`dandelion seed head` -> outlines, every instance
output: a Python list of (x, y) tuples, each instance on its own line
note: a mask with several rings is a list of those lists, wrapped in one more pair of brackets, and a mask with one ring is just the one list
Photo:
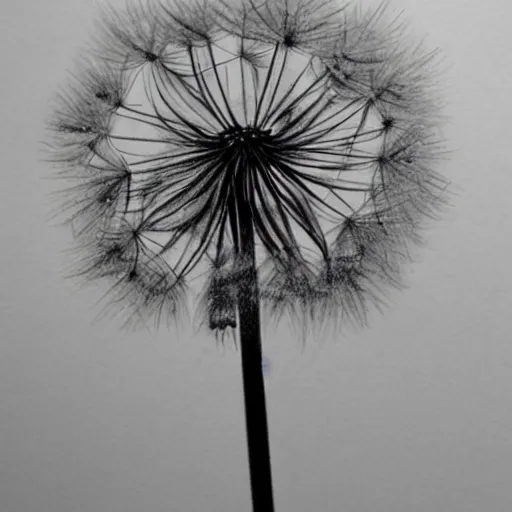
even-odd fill
[[(94, 58), (81, 61), (72, 84), (61, 96), (50, 124), (52, 159), (65, 167), (64, 179), (79, 178), (66, 192), (65, 208), (85, 255), (80, 276), (112, 278), (113, 311), (128, 310), (138, 320), (175, 318), (183, 310), (188, 284), (203, 275), (204, 282), (198, 303), (206, 325), (219, 333), (236, 327), (243, 299), (259, 300), (273, 316), (287, 313), (315, 321), (333, 317), (365, 325), (370, 305), (381, 308), (389, 287), (401, 287), (400, 269), (410, 257), (410, 248), (422, 240), (418, 234), (424, 217), (434, 217), (445, 202), (447, 182), (434, 168), (442, 153), (442, 143), (435, 137), (438, 112), (431, 86), (436, 54), (401, 42), (404, 27), (397, 21), (386, 22), (382, 6), (372, 13), (350, 8), (333, 0), (256, 2), (252, 0), (176, 1), (128, 4), (124, 11), (106, 7), (92, 47)], [(247, 247), (247, 229), (252, 233), (253, 247)]]

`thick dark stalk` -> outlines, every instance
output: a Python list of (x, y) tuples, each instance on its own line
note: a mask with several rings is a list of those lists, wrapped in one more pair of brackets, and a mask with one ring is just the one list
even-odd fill
[(251, 208), (241, 193), (237, 201), (240, 241), (240, 251), (246, 267), (246, 271), (238, 297), (239, 332), (240, 338), (248, 450), (249, 465), (253, 507), (253, 512), (274, 512), (269, 442), (264, 383), (262, 367), (262, 353), (259, 297), (255, 256), (254, 229)]

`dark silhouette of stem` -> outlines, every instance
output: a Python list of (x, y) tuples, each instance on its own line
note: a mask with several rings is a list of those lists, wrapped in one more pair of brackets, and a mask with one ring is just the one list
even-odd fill
[(240, 338), (247, 437), (250, 476), (253, 506), (253, 512), (274, 512), (269, 442), (264, 382), (262, 367), (262, 353), (259, 298), (256, 267), (253, 216), (249, 202), (244, 197), (243, 193), (239, 193), (237, 199), (237, 209), (239, 225), (240, 246), (239, 250), (248, 265), (247, 273), (244, 280), (246, 284), (241, 287), (238, 297), (239, 332)]

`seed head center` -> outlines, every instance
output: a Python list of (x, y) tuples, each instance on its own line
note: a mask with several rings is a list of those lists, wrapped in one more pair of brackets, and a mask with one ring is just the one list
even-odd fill
[(246, 148), (250, 147), (254, 149), (261, 147), (264, 143), (269, 141), (271, 137), (271, 130), (264, 130), (251, 125), (245, 126), (237, 126), (231, 127), (223, 131), (220, 136), (223, 140), (227, 141), (229, 145), (241, 148)]

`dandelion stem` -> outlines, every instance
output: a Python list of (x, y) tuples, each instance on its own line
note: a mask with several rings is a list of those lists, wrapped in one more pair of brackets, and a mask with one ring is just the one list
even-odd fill
[(243, 188), (243, 179), (237, 183), (236, 205), (240, 243), (239, 250), (243, 265), (247, 264), (244, 282), (245, 286), (241, 286), (238, 295), (239, 334), (240, 338), (244, 395), (248, 452), (253, 508), (254, 512), (274, 512), (267, 416), (262, 365), (262, 353), (259, 296), (257, 277), (255, 251), (255, 237), (252, 211)]

